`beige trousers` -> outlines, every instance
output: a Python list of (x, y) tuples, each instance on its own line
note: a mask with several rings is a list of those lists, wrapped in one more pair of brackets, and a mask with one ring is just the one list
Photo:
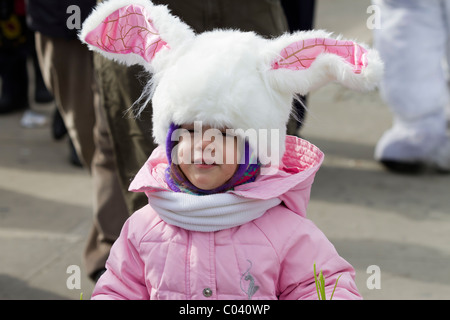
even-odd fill
[(114, 151), (105, 113), (99, 102), (98, 88), (95, 87), (93, 64), (93, 54), (78, 39), (71, 40), (60, 38), (48, 37), (38, 32), (36, 32), (36, 49), (42, 74), (47, 87), (53, 93), (55, 100), (80, 159), (92, 175), (94, 192), (93, 199), (93, 226), (88, 238), (84, 257), (86, 271), (90, 276), (103, 267), (108, 256), (111, 245), (119, 235), (122, 225), (128, 217), (128, 210), (126, 206), (114, 156)]

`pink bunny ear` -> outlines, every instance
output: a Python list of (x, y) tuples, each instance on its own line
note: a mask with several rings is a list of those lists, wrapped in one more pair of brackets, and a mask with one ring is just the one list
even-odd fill
[(166, 6), (156, 5), (147, 0), (109, 0), (100, 3), (84, 22), (79, 36), (82, 41), (88, 44), (89, 48), (101, 53), (107, 57), (129, 65), (139, 63), (149, 70), (153, 70), (152, 64), (155, 57), (163, 48), (173, 48), (194, 37), (192, 29), (170, 13)]
[(128, 5), (115, 11), (104, 19), (101, 24), (87, 34), (84, 40), (89, 44), (109, 53), (120, 54), (126, 54), (133, 53), (142, 57), (145, 61), (150, 62), (158, 51), (167, 44), (160, 36), (152, 21), (144, 7), (136, 5)]
[(318, 56), (324, 53), (334, 54), (343, 58), (343, 60), (353, 66), (354, 73), (359, 74), (367, 65), (367, 50), (356, 43), (352, 41), (339, 40), (327, 38), (315, 38), (313, 39), (308, 39), (295, 42), (284, 48), (280, 55), (282, 59), (273, 63), (272, 66), (273, 69), (284, 68), (292, 70), (299, 70), (308, 69)]
[(299, 32), (286, 37), (281, 37), (274, 43), (280, 51), (276, 58), (272, 60), (271, 65), (270, 76), (277, 90), (293, 93), (305, 94), (331, 81), (335, 80), (348, 87), (355, 90), (373, 90), (380, 80), (383, 70), (383, 65), (377, 52), (372, 49), (366, 49), (362, 46), (352, 41), (334, 39), (321, 30), (305, 32)]

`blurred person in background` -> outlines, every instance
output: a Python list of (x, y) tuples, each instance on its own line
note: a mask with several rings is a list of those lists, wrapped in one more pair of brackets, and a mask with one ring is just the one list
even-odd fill
[(50, 102), (53, 98), (45, 86), (37, 60), (36, 52), (34, 48), (34, 36), (32, 31), (28, 29), (25, 19), (26, 15), (25, 4), (24, 0), (0, 0), (0, 74), (2, 85), (1, 89), (0, 108), (0, 114), (15, 112), (29, 109), (29, 81), (30, 79), (27, 68), (27, 61), (30, 57), (33, 63), (34, 77), (34, 101), (38, 103), (45, 103)]
[[(281, 0), (282, 5), (286, 16), (290, 32), (312, 30), (314, 25), (315, 5), (316, 5), (315, 0)], [(293, 103), (295, 115), (291, 116), (287, 128), (287, 132), (289, 135), (300, 136), (300, 131), (305, 120), (307, 103), (307, 96), (298, 95), (299, 100), (295, 99)]]
[(111, 138), (104, 113), (95, 102), (95, 85), (92, 52), (78, 40), (77, 35), (81, 23), (91, 11), (96, 4), (96, 0), (27, 0), (28, 23), (31, 29), (35, 31), (36, 48), (45, 83), (54, 95), (58, 111), (54, 116), (63, 118), (55, 121), (59, 128), (54, 124), (53, 132), (55, 139), (65, 134), (65, 129), (73, 142), (81, 163), (91, 173), (93, 181), (93, 214), (100, 222), (103, 238), (100, 243), (96, 234), (91, 234), (87, 242), (87, 248), (94, 242), (102, 255), (85, 255), (84, 259), (89, 276), (95, 278), (95, 272), (104, 262), (104, 255), (108, 254), (110, 245), (118, 235), (115, 230), (120, 229), (128, 214), (116, 170)]
[[(78, 2), (70, 1), (59, 1), (27, 0), (27, 23), (29, 27), (35, 34), (35, 45), (41, 71), (46, 86), (53, 94), (58, 111), (61, 115), (70, 138), (81, 162), (89, 169), (94, 151), (93, 130), (95, 120), (93, 106), (92, 81), (92, 55), (80, 45), (77, 39), (77, 29), (68, 29), (67, 24), (67, 7)], [(94, 0), (78, 1), (81, 12), (86, 16), (95, 4)], [(54, 116), (58, 122), (57, 115)]]
[(385, 75), (380, 87), (382, 96), (393, 114), (393, 125), (379, 140), (375, 150), (375, 158), (391, 170), (399, 172), (417, 173), (430, 166), (446, 172), (450, 172), (450, 141), (447, 131), (447, 116), (446, 109), (449, 103), (448, 77), (444, 62), (448, 56), (448, 47), (450, 31), (450, 0), (423, 1), (419, 0), (371, 0), (377, 6), (381, 15), (381, 27), (374, 29), (374, 44), (385, 64)]

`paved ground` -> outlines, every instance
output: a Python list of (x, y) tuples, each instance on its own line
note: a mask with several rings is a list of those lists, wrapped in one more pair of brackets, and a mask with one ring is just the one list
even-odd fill
[[(390, 126), (391, 118), (389, 112), (377, 93), (361, 94), (346, 90), (332, 83), (310, 95), (310, 111), (302, 135), (320, 147), (326, 153), (326, 159), (316, 178), (309, 208), (309, 216), (325, 233), (335, 245), (341, 255), (353, 264), (357, 272), (357, 285), (365, 299), (450, 299), (450, 176), (429, 172), (414, 176), (391, 174), (373, 160), (373, 149), (379, 137)], [(73, 167), (68, 163), (68, 141), (52, 141), (49, 127), (26, 129), (20, 126), (21, 114), (0, 116), (0, 299), (79, 299), (81, 292), (85, 300), (89, 298), (93, 285), (86, 277), (82, 266), (81, 257), (86, 235), (91, 223), (91, 182), (86, 170)], [(316, 26), (344, 34), (348, 38), (353, 38), (371, 44), (371, 32), (366, 26), (366, 20), (371, 16), (366, 11), (370, 3), (366, 0), (318, 0)], [(73, 273), (66, 273), (70, 266), (81, 266), (81, 289), (69, 289)], [(48, 115), (52, 112), (52, 105), (34, 105), (33, 109)], [(381, 288), (372, 288), (379, 283)]]

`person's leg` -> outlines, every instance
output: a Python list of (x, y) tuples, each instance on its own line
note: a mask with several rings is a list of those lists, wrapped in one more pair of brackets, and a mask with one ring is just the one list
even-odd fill
[(43, 78), (46, 85), (52, 93), (70, 137), (80, 159), (86, 167), (90, 170), (95, 147), (93, 137), (93, 130), (95, 121), (95, 117), (93, 103), (92, 80), (93, 76), (92, 61), (92, 53), (78, 40), (68, 40), (57, 38), (48, 37), (36, 31), (36, 49)]
[(37, 33), (36, 37), (37, 51), (44, 80), (54, 95), (55, 99), (72, 140), (85, 165), (90, 171), (92, 175), (94, 188), (93, 203), (93, 225), (89, 235), (84, 253), (84, 262), (87, 274), (93, 279), (98, 271), (103, 269), (112, 244), (118, 236), (122, 226), (128, 216), (128, 210), (126, 206), (117, 172), (112, 145), (105, 116), (100, 108), (99, 104), (94, 102), (94, 88), (93, 57), (91, 52), (77, 40), (70, 40), (50, 38)]
[(43, 79), (41, 70), (36, 50), (35, 39), (34, 32), (30, 32), (30, 47), (29, 49), (32, 61), (33, 68), (34, 72), (34, 101), (38, 103), (48, 103), (53, 101), (53, 96), (48, 90)]
[(147, 197), (142, 193), (129, 192), (128, 187), (134, 177), (146, 161), (155, 147), (152, 136), (152, 108), (148, 105), (139, 118), (135, 118), (132, 113), (126, 112), (140, 96), (145, 84), (148, 79), (140, 66), (127, 67), (105, 58), (99, 54), (94, 54), (94, 63), (100, 96), (99, 103), (104, 112), (108, 130), (110, 134), (113, 151), (109, 156), (113, 157), (115, 164), (123, 196), (127, 205), (129, 215), (147, 204)]
[(447, 87), (442, 63), (445, 53), (447, 39), (441, 0), (434, 0), (425, 2), (418, 0), (374, 0), (373, 3), (379, 6), (382, 13), (382, 20), (381, 29), (374, 30), (375, 47), (378, 49), (385, 64), (385, 73), (381, 86), (381, 94), (393, 113), (393, 127), (382, 136), (376, 147), (375, 154), (376, 159), (395, 169), (402, 167), (415, 169), (418, 165), (427, 162), (434, 162), (445, 166), (446, 159), (436, 159), (444, 155), (438, 155), (439, 149), (447, 146), (445, 107), (448, 101)]
[(94, 210), (93, 223), (84, 252), (84, 262), (86, 271), (91, 279), (96, 280), (105, 267), (105, 263), (109, 255), (111, 246), (118, 237), (123, 224), (129, 216), (129, 212), (126, 205), (116, 165), (111, 138), (105, 113), (98, 100), (100, 98), (98, 88), (95, 89), (95, 110), (96, 122), (94, 130), (95, 150), (92, 166), (92, 174), (94, 190)]

